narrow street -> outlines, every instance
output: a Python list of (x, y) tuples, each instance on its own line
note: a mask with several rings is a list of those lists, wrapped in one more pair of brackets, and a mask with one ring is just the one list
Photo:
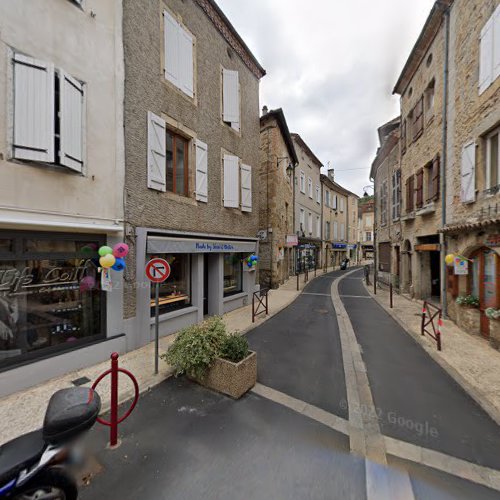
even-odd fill
[[(108, 430), (97, 426), (89, 436), (102, 469), (82, 491), (82, 498), (257, 499), (319, 499), (338, 498), (361, 499), (498, 499), (500, 461), (498, 457), (500, 430), (478, 406), (369, 296), (361, 280), (361, 270), (349, 273), (337, 271), (313, 280), (291, 305), (248, 334), (250, 345), (258, 354), (258, 385), (238, 402), (214, 393), (184, 379), (171, 378), (142, 396), (138, 408), (121, 427), (122, 444), (115, 452), (103, 448)], [(353, 327), (364, 362), (355, 361), (355, 379), (344, 377), (351, 359), (345, 360), (345, 319), (337, 321), (339, 312), (333, 307), (337, 283), (340, 297)], [(369, 449), (380, 447), (377, 462), (353, 452), (353, 426), (358, 412), (374, 414), (378, 424), (361, 429)], [(371, 395), (358, 384), (365, 368)], [(348, 408), (352, 395), (358, 391), (360, 404)]]

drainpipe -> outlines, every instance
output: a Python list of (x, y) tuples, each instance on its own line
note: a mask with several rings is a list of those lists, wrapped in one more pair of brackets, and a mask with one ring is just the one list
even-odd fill
[[(445, 52), (443, 78), (443, 116), (442, 139), (442, 160), (440, 164), (441, 200), (441, 228), (443, 229), (446, 223), (446, 176), (447, 156), (448, 106), (448, 73), (449, 55), (450, 7), (448, 7), (444, 13), (445, 23)], [(447, 251), (447, 244), (444, 232), (440, 232), (440, 274), (441, 296), (441, 305), (444, 317), (448, 316), (447, 311), (448, 307), (447, 300), (446, 273), (446, 267), (445, 258)]]

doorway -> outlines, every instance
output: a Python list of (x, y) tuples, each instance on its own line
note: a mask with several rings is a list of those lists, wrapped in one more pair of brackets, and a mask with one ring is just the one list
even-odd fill
[(208, 271), (209, 261), (208, 263), (209, 254), (204, 254), (203, 273), (203, 314), (204, 316), (208, 315)]
[(431, 296), (439, 301), (440, 295), (440, 251), (429, 251), (430, 263), (430, 268), (431, 290)]

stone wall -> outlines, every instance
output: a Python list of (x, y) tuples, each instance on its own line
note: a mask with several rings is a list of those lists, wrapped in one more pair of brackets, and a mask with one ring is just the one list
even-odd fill
[[(135, 258), (133, 233), (136, 227), (142, 227), (255, 237), (258, 227), (259, 113), (259, 80), (221, 34), (214, 24), (196, 2), (182, 0), (124, 0), (125, 94), (125, 150), (126, 154), (125, 211), (131, 249), (130, 259)], [(187, 130), (208, 145), (208, 203), (195, 202), (193, 185), (189, 186), (190, 197), (150, 190), (147, 186), (147, 111), (155, 113), (180, 129)], [(163, 68), (164, 37), (162, 13), (165, 8), (172, 12), (194, 36), (195, 84), (195, 99), (190, 99), (164, 79)], [(223, 207), (222, 199), (223, 187), (222, 152), (232, 153), (252, 167), (253, 209), (251, 214)], [(222, 68), (239, 71), (241, 103), (241, 134), (237, 132), (221, 121), (221, 78)], [(131, 269), (127, 276), (129, 285), (126, 289), (125, 304), (125, 317), (132, 317), (135, 312), (135, 290), (131, 289), (135, 272)], [(194, 158), (194, 146), (189, 157)], [(196, 168), (191, 161), (190, 170)], [(205, 1), (202, 6), (210, 8)]]
[(291, 172), (287, 172), (287, 167), (292, 161), (279, 127), (276, 118), (270, 117), (261, 121), (260, 162), (258, 186), (259, 206), (259, 228), (267, 231), (271, 227), (273, 232), (267, 232), (267, 238), (260, 243), (259, 250), (261, 259), (259, 264), (261, 285), (278, 288), (289, 275), (291, 252), (286, 247), (286, 234), (294, 234), (293, 221), (293, 177)]

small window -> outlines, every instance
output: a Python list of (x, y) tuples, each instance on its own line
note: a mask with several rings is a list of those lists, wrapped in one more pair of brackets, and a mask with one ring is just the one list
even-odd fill
[(305, 231), (305, 213), (304, 209), (301, 208), (300, 211), (300, 229), (301, 231)]
[(413, 93), (413, 89), (411, 86), (408, 92), (408, 97), (411, 97)]
[(309, 176), (308, 181), (308, 192), (309, 198), (313, 199), (313, 185), (312, 180)]
[(318, 186), (316, 186), (316, 201), (319, 205), (321, 202), (321, 198), (320, 187)]
[(486, 137), (486, 189), (495, 189), (500, 183), (500, 154), (499, 141), (500, 129), (497, 129)]
[(430, 53), (427, 58), (426, 63), (426, 67), (429, 68), (432, 63), (433, 58), (433, 54), (431, 53)]
[(168, 130), (166, 132), (166, 190), (188, 197), (188, 141), (184, 138)]
[(305, 194), (305, 174), (302, 170), (300, 173), (300, 191)]
[(236, 294), (242, 292), (242, 265), (243, 256), (238, 253), (226, 253), (224, 256), (224, 292), (223, 290), (224, 297)]
[(222, 74), (222, 117), (223, 121), (236, 131), (240, 131), (240, 99), (239, 76), (238, 71), (223, 69)]

